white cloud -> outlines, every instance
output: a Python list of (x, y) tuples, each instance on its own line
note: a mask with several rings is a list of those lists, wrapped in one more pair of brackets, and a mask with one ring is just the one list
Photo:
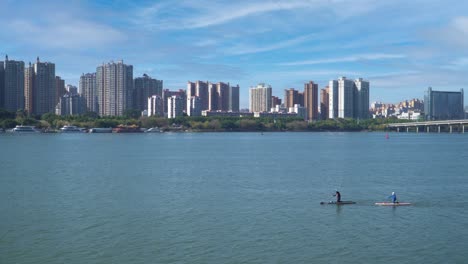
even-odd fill
[(308, 60), (291, 62), (279, 63), (278, 65), (286, 66), (309, 65), (322, 64), (326, 64), (346, 62), (350, 62), (365, 61), (374, 60), (397, 59), (401, 59), (407, 57), (402, 54), (392, 54), (378, 53), (373, 54), (364, 54), (342, 57), (332, 58), (312, 60)]
[(66, 21), (58, 20), (45, 22), (40, 24), (31, 22), (28, 20), (13, 20), (8, 25), (13, 38), (25, 43), (29, 43), (39, 45), (39, 47), (54, 48), (73, 49), (98, 48), (111, 43), (115, 43), (126, 39), (125, 35), (119, 31), (111, 27), (104, 25), (86, 21), (81, 21), (74, 18)]
[(239, 45), (231, 47), (225, 50), (225, 53), (233, 55), (238, 55), (256, 53), (265, 52), (284, 48), (296, 45), (305, 42), (309, 40), (314, 36), (312, 35), (305, 35), (307, 36), (302, 36), (291, 39), (284, 41), (271, 44), (262, 46), (251, 46)]

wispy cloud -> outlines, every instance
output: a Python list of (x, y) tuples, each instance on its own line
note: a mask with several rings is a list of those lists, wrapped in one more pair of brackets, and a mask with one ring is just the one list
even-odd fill
[(80, 49), (100, 47), (110, 43), (115, 43), (126, 39), (125, 35), (119, 31), (111, 27), (93, 22), (83, 21), (76, 19), (72, 19), (68, 21), (49, 21), (39, 24), (26, 20), (14, 20), (7, 24), (14, 39), (24, 42), (37, 44), (49, 48)]
[(236, 8), (232, 8), (229, 12), (225, 12), (221, 15), (217, 14), (211, 14), (207, 16), (202, 16), (197, 18), (193, 20), (189, 23), (188, 28), (200, 28), (218, 25), (226, 23), (233, 20), (239, 19), (250, 16), (282, 10), (289, 10), (311, 6), (312, 2), (317, 2), (315, 1), (285, 1), (283, 2), (266, 2), (256, 3), (248, 5), (243, 6), (239, 6)]
[(271, 51), (285, 48), (293, 46), (307, 41), (312, 39), (315, 35), (307, 35), (305, 36), (301, 36), (291, 39), (271, 44), (260, 46), (256, 46), (238, 45), (225, 49), (224, 51), (226, 54), (237, 55), (257, 53)]
[(373, 54), (363, 54), (343, 57), (329, 58), (325, 59), (309, 60), (290, 62), (286, 62), (277, 64), (277, 65), (286, 66), (308, 65), (323, 64), (328, 64), (346, 62), (368, 61), (373, 60), (397, 59), (401, 59), (407, 57), (402, 54), (392, 54), (378, 53)]

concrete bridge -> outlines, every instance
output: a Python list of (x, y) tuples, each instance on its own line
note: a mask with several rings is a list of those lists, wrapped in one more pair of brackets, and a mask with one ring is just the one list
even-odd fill
[(419, 122), (397, 123), (392, 123), (387, 125), (387, 128), (394, 129), (398, 132), (403, 129), (406, 129), (406, 132), (413, 131), (420, 133), (420, 127), (424, 131), (428, 133), (432, 131), (439, 133), (441, 132), (441, 127), (443, 128), (447, 127), (450, 134), (455, 131), (461, 133), (465, 133), (465, 125), (468, 125), (468, 119), (463, 119), (461, 120), (447, 120), (429, 121)]

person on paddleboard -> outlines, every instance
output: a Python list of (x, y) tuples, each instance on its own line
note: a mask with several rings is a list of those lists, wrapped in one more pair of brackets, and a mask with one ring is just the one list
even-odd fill
[(387, 198), (391, 198), (393, 203), (398, 203), (396, 194), (394, 193), (396, 192), (392, 192), (392, 195)]
[(336, 196), (336, 203), (340, 203), (341, 201), (341, 195), (339, 191), (337, 190), (335, 190), (335, 194), (332, 196)]

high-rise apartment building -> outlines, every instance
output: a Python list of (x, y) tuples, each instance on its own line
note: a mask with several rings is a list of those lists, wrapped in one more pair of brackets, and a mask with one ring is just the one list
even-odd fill
[(187, 90), (186, 92), (187, 98), (192, 98), (190, 97), (196, 96), (200, 98), (201, 102), (201, 106), (202, 110), (208, 110), (209, 108), (210, 95), (209, 94), (209, 82), (197, 81), (195, 83), (191, 82), (188, 82), (187, 86)]
[(61, 79), (60, 75), (55, 77), (56, 81), (56, 98), (55, 100), (56, 104), (58, 103), (60, 98), (64, 95), (66, 94), (65, 84), (65, 80)]
[(24, 61), (19, 61), (9, 60), (7, 55), (4, 62), (0, 62), (0, 108), (10, 111), (15, 111), (25, 108), (24, 89)]
[[(56, 93), (57, 92), (56, 87), (55, 64), (48, 62), (40, 62), (38, 57), (36, 62), (33, 66), (32, 81), (32, 86), (27, 87), (26, 92), (29, 93), (26, 97), (30, 97), (32, 102), (32, 114), (41, 115), (47, 113), (54, 113), (57, 102), (56, 101), (57, 98)], [(30, 78), (30, 73), (29, 71), (25, 77)]]
[(85, 102), (87, 111), (98, 113), (99, 113), (99, 108), (97, 92), (96, 81), (96, 73), (87, 73), (81, 75), (79, 84), (80, 90)]
[(239, 105), (240, 89), (239, 85), (235, 85), (237, 86), (230, 86), (229, 95), (229, 102), (228, 111), (235, 112), (239, 112)]
[(25, 67), (24, 76), (24, 89), (25, 105), (25, 109), (28, 113), (32, 114), (33, 112), (33, 95), (34, 75), (34, 68), (31, 63), (29, 61), (29, 65)]
[(124, 111), (131, 108), (133, 104), (133, 66), (124, 64), (122, 60), (116, 63), (112, 62), (97, 67), (96, 72), (96, 80), (97, 94), (99, 109), (99, 115), (104, 116), (119, 116), (123, 115)]
[(174, 95), (167, 99), (168, 111), (168, 118), (175, 118), (183, 115), (184, 103), (184, 98)]
[(329, 112), (329, 87), (325, 87), (327, 88), (321, 89), (320, 94), (320, 114), (321, 120), (324, 120), (328, 118)]
[(294, 107), (295, 104), (300, 104), (298, 105), (304, 106), (304, 95), (305, 94), (301, 93), (293, 88), (291, 88), (285, 90), (284, 103), (286, 108)]
[(74, 95), (78, 94), (78, 88), (75, 86), (68, 84), (65, 87), (66, 93)]
[(3, 108), (4, 95), (4, 91), (5, 87), (4, 88), (5, 83), (4, 76), (5, 75), (4, 70), (4, 62), (2, 61), (0, 61), (0, 108)]
[(71, 115), (71, 116), (75, 115), (79, 115), (85, 113), (86, 111), (86, 106), (84, 98), (80, 95), (78, 94), (74, 94), (68, 93), (60, 97), (60, 98), (58, 103), (56, 107), (56, 112), (54, 112), (58, 115), (65, 116)]
[(358, 118), (365, 119), (369, 117), (368, 110), (369, 112), (369, 82), (362, 79), (358, 79), (354, 81), (346, 78), (347, 77), (341, 77), (337, 80), (333, 80), (329, 82), (329, 118)]
[(202, 111), (201, 108), (201, 100), (200, 98), (196, 96), (192, 96), (191, 98), (187, 98), (187, 115), (190, 116), (201, 116)]
[(451, 91), (434, 91), (430, 86), (426, 93), (424, 101), (424, 108), (426, 120), (443, 120), (464, 119), (464, 92), (461, 88), (459, 92)]
[(147, 74), (143, 74), (143, 77), (135, 78), (134, 83), (134, 103), (133, 108), (137, 110), (141, 111), (148, 108), (148, 97), (153, 95), (157, 95), (162, 96), (163, 86), (163, 81), (151, 78)]
[(282, 100), (278, 97), (276, 96), (272, 96), (272, 108), (276, 108), (275, 107), (282, 104)]
[(354, 114), (354, 118), (363, 119), (368, 119), (369, 117), (369, 82), (364, 80), (361, 78), (354, 80), (355, 88), (355, 97), (354, 101), (355, 103), (354, 107), (355, 111)]
[(186, 105), (187, 100), (185, 99), (187, 98), (186, 91), (182, 90), (184, 89), (180, 89), (177, 91), (171, 91), (168, 89), (164, 89), (162, 99), (163, 97), (164, 109), (165, 113), (169, 113), (168, 98), (175, 96), (180, 97), (182, 100), (182, 104), (183, 110), (186, 110), (187, 106)]
[(317, 84), (312, 81), (309, 82), (304, 85), (304, 91), (303, 95), (304, 101), (303, 105), (306, 109), (306, 114), (305, 118), (308, 120), (317, 120), (318, 118), (318, 84)]
[(148, 98), (148, 116), (155, 116), (164, 117), (164, 105), (162, 96), (158, 95), (153, 95)]
[(272, 89), (270, 85), (266, 85), (265, 83), (259, 83), (256, 87), (252, 87), (250, 90), (250, 112), (269, 112), (271, 109), (271, 105), (272, 101), (271, 99), (272, 93)]

